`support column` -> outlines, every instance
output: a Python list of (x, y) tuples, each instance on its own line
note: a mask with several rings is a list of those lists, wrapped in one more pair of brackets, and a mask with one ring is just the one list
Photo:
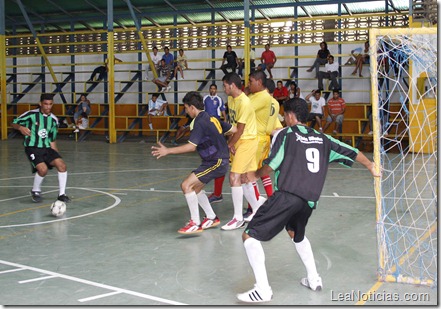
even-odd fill
[(1, 125), (1, 140), (7, 139), (7, 108), (6, 85), (6, 49), (5, 26), (5, 0), (0, 0), (0, 96), (1, 94), (0, 101), (0, 105), (1, 119), (0, 117)]
[(249, 0), (245, 0), (244, 3), (244, 56), (243, 63), (245, 69), (243, 73), (244, 84), (246, 88), (247, 87), (249, 83), (249, 79), (248, 77), (250, 73), (250, 43), (251, 45), (250, 38), (250, 20), (249, 16), (250, 12)]
[(108, 79), (107, 77), (108, 85), (108, 91), (109, 117), (108, 121), (109, 139), (109, 143), (116, 143), (115, 116), (115, 102), (114, 67), (114, 44), (113, 21), (113, 0), (107, 0), (107, 48), (108, 52), (107, 56), (108, 68)]

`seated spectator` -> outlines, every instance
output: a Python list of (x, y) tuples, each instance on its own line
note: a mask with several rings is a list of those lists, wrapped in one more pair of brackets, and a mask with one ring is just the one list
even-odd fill
[(80, 101), (77, 107), (77, 111), (73, 114), (75, 124), (79, 118), (82, 114), (82, 113), (86, 113), (86, 117), (87, 116), (90, 114), (91, 110), (90, 106), (90, 102), (85, 94), (82, 94), (80, 97)]
[(310, 125), (311, 128), (314, 128), (316, 123), (318, 123), (320, 132), (323, 132), (323, 129), (321, 125), (321, 120), (323, 116), (324, 111), (323, 109), (326, 104), (325, 98), (321, 97), (321, 92), (318, 90), (313, 90), (311, 93), (306, 96), (305, 100), (309, 103), (311, 104), (311, 108), (308, 120), (309, 121), (311, 122)]
[(300, 98), (304, 99), (303, 95), (301, 94), (301, 90), (297, 85), (295, 81), (291, 81), (289, 87), (288, 92), (289, 90), (289, 99), (296, 98)]
[(173, 54), (170, 53), (169, 50), (168, 46), (165, 46), (164, 49), (164, 53), (161, 59), (165, 60), (165, 64), (173, 68), (174, 62), (174, 58)]
[(158, 91), (160, 88), (160, 92), (168, 91), (172, 88), (169, 85), (170, 80), (172, 75), (171, 70), (172, 72), (172, 68), (170, 65), (166, 65), (166, 61), (163, 59), (161, 59), (160, 64), (158, 70), (158, 78), (154, 79), (153, 78), (153, 83), (157, 85), (158, 87)]
[(148, 120), (150, 129), (153, 130), (152, 119), (151, 121), (151, 116), (160, 116), (165, 115), (163, 116), (168, 116), (167, 110), (168, 104), (168, 102), (161, 99), (159, 99), (159, 94), (157, 93), (153, 93), (152, 96), (151, 100), (149, 100), (148, 107)]
[(364, 44), (364, 48), (362, 52), (358, 54), (357, 55), (353, 53), (356, 50), (351, 51), (351, 52), (354, 57), (356, 62), (356, 66), (354, 70), (351, 75), (356, 75), (358, 69), (359, 75), (359, 77), (363, 77), (362, 72), (363, 63), (364, 64), (369, 64), (370, 62), (369, 49), (369, 41), (366, 41)]
[(327, 59), (330, 54), (330, 51), (328, 50), (327, 43), (324, 41), (320, 43), (320, 49), (317, 54), (316, 58), (313, 64), (307, 71), (308, 72), (312, 72), (315, 67), (315, 78), (318, 78), (318, 74), (320, 65), (324, 65), (327, 63)]
[(331, 79), (331, 82), (329, 86), (329, 89), (339, 89), (340, 87), (337, 78), (339, 75), (339, 67), (338, 63), (334, 62), (334, 57), (330, 54), (328, 58), (328, 63), (325, 64), (325, 72), (321, 71), (319, 71), (318, 78), (318, 86), (319, 90), (323, 90), (324, 89), (323, 84), (323, 80), (324, 78)]
[(158, 68), (160, 63), (161, 57), (158, 53), (158, 50), (156, 46), (154, 46), (153, 49), (153, 54), (151, 55), (151, 59), (153, 63), (154, 67), (155, 68), (151, 68), (149, 63), (148, 65), (147, 63), (146, 72), (146, 79), (149, 79), (149, 71), (153, 71), (153, 69), (157, 72), (158, 72)]
[(342, 124), (344, 119), (345, 107), (345, 101), (341, 98), (338, 90), (334, 90), (332, 98), (328, 100), (328, 114), (327, 118), (326, 123), (323, 130), (325, 132), (332, 122), (335, 122), (335, 129), (333, 130), (333, 134), (342, 133)]
[[(96, 82), (98, 82), (102, 80), (107, 79), (108, 65), (108, 57), (105, 61), (104, 66), (100, 66), (95, 68), (87, 82), (90, 83), (91, 83), (95, 82), (95, 77), (98, 73), (98, 80), (97, 78)], [(114, 64), (123, 62), (123, 61), (115, 57), (114, 58)]]
[(184, 76), (183, 71), (187, 69), (188, 69), (187, 58), (188, 57), (184, 54), (184, 50), (183, 49), (179, 49), (179, 56), (177, 56), (177, 61), (176, 66), (174, 71), (174, 75), (177, 81), (177, 72), (179, 71), (181, 75), (181, 79), (184, 79)]
[(284, 86), (282, 81), (277, 81), (277, 86), (275, 90), (274, 91), (273, 97), (278, 101), (281, 106), (285, 100), (286, 101), (289, 97), (289, 94), (288, 89)]
[[(239, 63), (237, 55), (232, 49), (231, 45), (229, 45), (227, 46), (227, 50), (224, 54), (222, 62), (221, 67), (220, 67), (224, 74), (228, 74), (228, 72), (226, 69), (230, 68), (234, 73)], [(224, 63), (227, 62), (226, 64)]]
[(261, 68), (264, 72), (265, 68), (267, 70), (269, 74), (269, 78), (272, 79), (273, 77), (271, 70), (274, 66), (277, 60), (276, 56), (274, 52), (270, 50), (270, 44), (266, 44), (265, 47), (265, 51), (262, 53), (261, 58)]
[(80, 129), (85, 130), (83, 129), (87, 129), (89, 125), (88, 115), (84, 112), (82, 112), (77, 119), (75, 123), (74, 130), (75, 128), (74, 133), (78, 133)]

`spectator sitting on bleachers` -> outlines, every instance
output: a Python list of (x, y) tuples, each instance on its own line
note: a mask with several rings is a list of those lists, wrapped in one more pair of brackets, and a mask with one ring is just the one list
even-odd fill
[(335, 122), (335, 129), (333, 130), (333, 134), (342, 133), (342, 124), (344, 119), (345, 107), (345, 101), (341, 98), (338, 90), (334, 90), (332, 98), (328, 100), (328, 114), (327, 118), (326, 123), (323, 130), (325, 132), (327, 128), (331, 125), (332, 122)]
[(76, 123), (82, 113), (85, 113), (87, 117), (90, 114), (91, 110), (90, 106), (90, 102), (85, 94), (82, 94), (80, 97), (80, 101), (78, 105), (77, 110), (73, 115), (75, 123)]
[(160, 92), (168, 91), (172, 88), (169, 85), (170, 79), (172, 74), (171, 71), (172, 71), (172, 67), (170, 65), (166, 65), (166, 61), (163, 59), (161, 59), (160, 64), (158, 70), (158, 78), (154, 79), (153, 78), (153, 83), (157, 85), (158, 87), (158, 91), (160, 88)]
[(181, 79), (184, 79), (184, 76), (183, 71), (187, 69), (188, 69), (187, 57), (184, 53), (184, 51), (181, 47), (181, 49), (179, 49), (179, 54), (177, 57), (177, 62), (174, 71), (174, 76), (176, 79), (177, 81), (177, 73), (179, 70), (181, 77)]
[[(232, 49), (231, 45), (228, 45), (227, 47), (227, 51), (224, 53), (222, 62), (221, 67), (220, 67), (224, 74), (228, 74), (228, 71), (225, 69), (230, 68), (234, 73), (239, 63), (239, 61), (237, 55)], [(227, 62), (225, 65), (225, 61)]]
[(78, 133), (81, 128), (83, 130), (88, 128), (89, 124), (88, 116), (87, 113), (83, 112), (82, 112), (77, 119), (75, 123), (74, 130), (75, 128), (74, 133)]
[(148, 117), (149, 127), (152, 131), (154, 129), (153, 128), (151, 116), (160, 116), (165, 115), (163, 116), (168, 116), (167, 111), (168, 102), (158, 98), (160, 94), (156, 93), (153, 93), (151, 99), (148, 104)]
[(280, 79), (278, 82), (277, 80), (277, 86), (275, 90), (274, 91), (273, 97), (278, 101), (281, 106), (285, 100), (286, 101), (289, 97), (289, 93), (288, 90), (284, 85), (283, 87), (283, 83)]
[(267, 70), (269, 74), (269, 78), (272, 79), (273, 77), (271, 70), (274, 66), (277, 60), (277, 58), (274, 52), (270, 50), (270, 44), (266, 44), (265, 47), (265, 51), (262, 53), (261, 58), (261, 65), (260, 65), (263, 71), (266, 69)]
[(330, 54), (330, 51), (328, 50), (327, 43), (324, 41), (320, 43), (320, 49), (317, 53), (316, 59), (315, 60), (313, 64), (307, 71), (308, 72), (312, 72), (315, 67), (315, 78), (318, 78), (318, 74), (320, 65), (324, 65), (327, 63), (327, 59)]
[[(156, 72), (158, 72), (158, 68), (162, 57), (158, 54), (158, 50), (156, 46), (154, 46), (153, 49), (153, 54), (151, 55), (151, 59), (154, 65), (154, 68)], [(146, 79), (149, 79), (149, 75), (148, 72), (153, 70), (150, 66), (150, 64), (147, 64), (146, 71)]]
[[(102, 66), (96, 67), (92, 73), (88, 81), (86, 82), (91, 83), (92, 83), (95, 81), (95, 77), (98, 73), (98, 80), (97, 78), (96, 82), (107, 79), (108, 65), (108, 57), (105, 61), (105, 64)], [(114, 57), (114, 64), (122, 62), (123, 61), (119, 59), (115, 57)]]
[(165, 60), (165, 64), (173, 68), (174, 62), (174, 58), (173, 54), (170, 53), (169, 50), (168, 46), (165, 46), (164, 49), (164, 53), (161, 59)]
[(330, 55), (328, 57), (328, 63), (325, 64), (325, 72), (321, 71), (319, 71), (318, 76), (318, 87), (320, 91), (324, 89), (323, 84), (323, 79), (326, 78), (331, 79), (331, 82), (329, 86), (329, 89), (339, 89), (340, 87), (337, 78), (339, 74), (339, 67), (338, 63), (334, 62), (334, 56)]
[(364, 44), (364, 48), (362, 52), (357, 55), (356, 56), (353, 52), (356, 50), (351, 51), (352, 55), (355, 57), (356, 65), (355, 69), (354, 70), (351, 75), (356, 75), (358, 69), (359, 75), (359, 77), (363, 77), (362, 73), (361, 75), (363, 64), (369, 64), (370, 62), (369, 49), (369, 41), (366, 41)]
[(324, 111), (324, 107), (326, 104), (325, 98), (321, 97), (321, 92), (318, 90), (313, 90), (311, 93), (306, 96), (305, 100), (310, 103), (311, 103), (311, 109), (309, 114), (308, 123), (310, 120), (310, 128), (314, 128), (316, 123), (318, 123), (320, 132), (323, 132), (323, 129), (321, 125), (321, 120), (323, 116)]
[(295, 97), (304, 99), (303, 95), (301, 94), (301, 90), (297, 85), (295, 81), (291, 81), (289, 87), (288, 92), (289, 90), (289, 99), (295, 98), (297, 98)]

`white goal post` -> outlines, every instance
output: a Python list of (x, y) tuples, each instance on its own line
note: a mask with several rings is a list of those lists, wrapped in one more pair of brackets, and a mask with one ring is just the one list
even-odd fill
[(377, 237), (378, 249), (378, 281), (410, 283), (437, 287), (437, 201), (438, 173), (437, 150), (437, 133), (438, 125), (437, 102), (437, 28), (416, 28), (374, 29), (369, 30), (372, 116), (372, 128), (374, 132), (374, 160), (382, 171), (382, 176), (375, 180)]

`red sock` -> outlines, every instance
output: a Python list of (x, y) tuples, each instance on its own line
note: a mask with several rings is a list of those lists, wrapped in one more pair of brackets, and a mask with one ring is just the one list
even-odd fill
[(221, 196), (222, 194), (222, 190), (223, 184), (225, 177), (226, 176), (222, 176), (220, 177), (215, 179), (214, 184), (214, 195), (217, 196)]
[[(258, 182), (254, 182), (252, 183), (255, 193), (255, 194), (257, 201), (260, 195), (259, 190), (257, 183)], [(252, 210), (252, 208), (250, 204), (248, 202), (248, 209), (251, 210)]]
[(267, 197), (269, 197), (273, 194), (273, 190), (272, 183), (271, 179), (269, 175), (267, 175), (262, 177), (261, 178), (262, 182), (267, 195)]

